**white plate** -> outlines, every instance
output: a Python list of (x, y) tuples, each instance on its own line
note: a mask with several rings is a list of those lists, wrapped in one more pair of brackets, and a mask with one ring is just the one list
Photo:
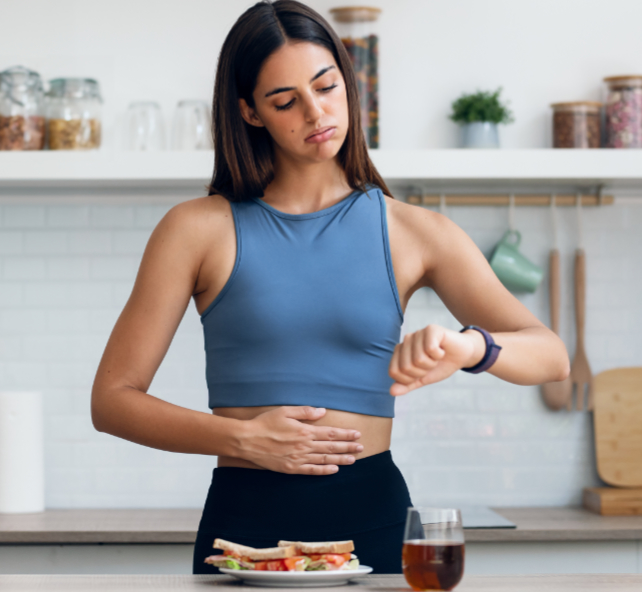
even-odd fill
[(238, 570), (226, 568), (218, 568), (223, 573), (238, 578), (248, 585), (271, 587), (290, 587), (294, 588), (336, 586), (346, 584), (350, 579), (368, 574), (373, 568), (361, 564), (357, 569), (349, 570), (315, 571), (268, 571)]

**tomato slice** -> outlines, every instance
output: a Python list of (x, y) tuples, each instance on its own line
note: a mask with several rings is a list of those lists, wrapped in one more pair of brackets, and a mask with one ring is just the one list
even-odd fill
[(267, 565), (268, 561), (257, 561), (259, 562), (255, 562), (255, 566), (254, 569), (257, 570), (261, 571), (265, 571), (268, 569)]
[(287, 571), (295, 571), (297, 567), (305, 563), (305, 556), (295, 556), (293, 557), (285, 558), (282, 560), (284, 564)]
[(284, 566), (283, 560), (279, 559), (280, 560), (269, 560), (265, 563), (267, 563), (267, 570), (272, 571), (286, 571), (285, 564)]
[(324, 560), (335, 565), (340, 566), (347, 561), (349, 561), (351, 557), (351, 553), (342, 553), (340, 554), (310, 554), (308, 555), (312, 561)]
[(345, 557), (341, 554), (325, 554), (325, 558), (328, 563), (331, 563), (336, 565), (339, 566), (343, 565), (346, 561)]

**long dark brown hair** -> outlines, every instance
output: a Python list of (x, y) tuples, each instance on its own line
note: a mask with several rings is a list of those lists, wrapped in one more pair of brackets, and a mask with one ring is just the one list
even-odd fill
[(272, 138), (265, 128), (250, 125), (241, 117), (238, 98), (242, 98), (254, 109), (253, 93), (261, 67), (268, 57), (288, 41), (302, 41), (314, 43), (325, 48), (332, 53), (345, 81), (349, 115), (349, 128), (344, 142), (337, 156), (352, 189), (366, 192), (368, 184), (378, 186), (386, 195), (391, 193), (370, 159), (361, 125), (360, 106), (356, 76), (348, 53), (335, 31), (323, 17), (306, 5), (295, 0), (262, 0), (251, 7), (240, 16), (227, 35), (220, 52), (214, 89), (212, 113), (212, 128), (215, 156), (214, 171), (208, 195), (220, 194), (230, 201), (242, 201), (255, 197), (263, 197), (264, 188), (274, 179)]

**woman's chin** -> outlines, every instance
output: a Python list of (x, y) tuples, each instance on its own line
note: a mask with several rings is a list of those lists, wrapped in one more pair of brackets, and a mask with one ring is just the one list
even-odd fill
[(306, 155), (311, 156), (315, 161), (320, 162), (327, 161), (335, 158), (340, 150), (340, 144), (332, 141), (328, 141), (320, 144), (307, 145)]

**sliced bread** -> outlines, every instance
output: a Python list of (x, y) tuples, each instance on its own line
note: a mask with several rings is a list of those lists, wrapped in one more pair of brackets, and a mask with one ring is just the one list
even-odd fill
[(278, 542), (278, 546), (284, 548), (295, 546), (298, 552), (308, 554), (344, 553), (348, 553), (354, 551), (355, 548), (352, 540), (325, 542), (300, 542), (284, 541), (282, 540)]
[(213, 548), (229, 551), (256, 561), (274, 559), (279, 559), (296, 556), (297, 552), (296, 546), (292, 545), (281, 545), (277, 547), (269, 548), (255, 548), (238, 544), (218, 538), (214, 540)]

